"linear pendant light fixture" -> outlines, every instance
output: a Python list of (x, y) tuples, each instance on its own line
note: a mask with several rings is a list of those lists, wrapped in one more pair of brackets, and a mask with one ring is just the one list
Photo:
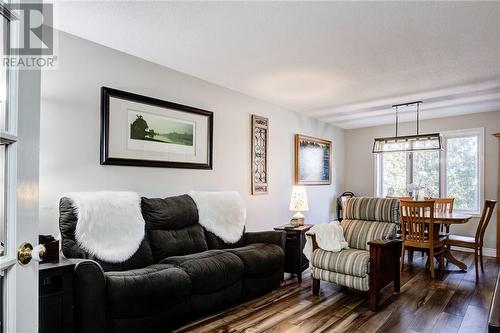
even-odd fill
[[(395, 123), (396, 135), (393, 137), (389, 137), (375, 138), (373, 146), (372, 153), (404, 152), (415, 151), (419, 151), (440, 150), (442, 147), (440, 133), (422, 134), (419, 133), (419, 117), (420, 105), (424, 103), (421, 101), (415, 101), (417, 102), (404, 103), (391, 106), (395, 109), (396, 119)], [(405, 106), (411, 106), (416, 104), (416, 135), (412, 135), (398, 136), (398, 108)]]

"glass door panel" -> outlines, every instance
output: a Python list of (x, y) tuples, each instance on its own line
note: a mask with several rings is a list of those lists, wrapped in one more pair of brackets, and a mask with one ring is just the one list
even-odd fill
[[(9, 132), (8, 124), (9, 122), (7, 108), (7, 98), (9, 86), (7, 85), (8, 81), (8, 68), (2, 64), (0, 67), (0, 132)], [(10, 34), (9, 25), (9, 21), (2, 16), (0, 16), (0, 49), (1, 55), (5, 55), (9, 54), (8, 47), (9, 49), (9, 32)]]
[(5, 203), (6, 183), (5, 179), (6, 173), (6, 149), (5, 145), (0, 145), (0, 190), (1, 188), (0, 195), (0, 257), (5, 255), (6, 230), (6, 218)]

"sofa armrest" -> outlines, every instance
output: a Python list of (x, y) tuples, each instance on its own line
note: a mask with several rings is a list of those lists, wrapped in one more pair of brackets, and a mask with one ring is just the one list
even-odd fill
[(261, 232), (246, 232), (244, 235), (244, 241), (245, 245), (256, 243), (265, 243), (277, 245), (281, 247), (284, 251), (286, 239), (286, 232), (282, 231), (263, 231)]
[(77, 332), (82, 333), (106, 333), (106, 281), (103, 269), (97, 262), (90, 260), (81, 260), (69, 259), (75, 263), (74, 275), (75, 317)]

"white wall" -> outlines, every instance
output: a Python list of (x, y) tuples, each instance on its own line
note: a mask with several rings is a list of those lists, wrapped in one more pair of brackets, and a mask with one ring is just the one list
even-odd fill
[[(375, 196), (375, 157), (371, 152), (374, 138), (394, 135), (394, 125), (346, 130), (346, 178), (345, 183), (346, 189), (361, 195)], [(421, 121), (421, 133), (429, 133), (452, 130), (476, 128), (485, 128), (484, 182), (484, 198), (497, 200), (498, 140), (492, 134), (500, 132), (500, 111), (453, 117)], [(496, 212), (491, 220), (485, 236), (485, 248), (496, 248)], [(452, 227), (452, 232), (457, 234), (473, 236), (479, 219), (475, 218), (465, 225)], [(400, 126), (401, 134), (413, 134), (415, 130), (415, 123), (405, 123)]]
[[(307, 223), (323, 223), (334, 217), (335, 209), (334, 199), (344, 189), (344, 131), (314, 119), (280, 108), (233, 91), (65, 33), (60, 32), (58, 69), (42, 72), (41, 136), (40, 159), (40, 233), (58, 234), (58, 199), (63, 193), (71, 191), (118, 190), (132, 190), (149, 197), (164, 197), (185, 193), (190, 190), (237, 190), (242, 194), (248, 209), (247, 229), (252, 230), (270, 229), (274, 226), (287, 223), (292, 213), (287, 211), (293, 182), (293, 142), (295, 132), (333, 140), (333, 184), (329, 186), (307, 186), (310, 209), (305, 215)], [(106, 86), (204, 109), (214, 111), (214, 161), (213, 170), (194, 170), (117, 166), (103, 166), (99, 164), (100, 86)], [(250, 196), (250, 115), (253, 113), (270, 118), (269, 173), (270, 184), (268, 195)]]

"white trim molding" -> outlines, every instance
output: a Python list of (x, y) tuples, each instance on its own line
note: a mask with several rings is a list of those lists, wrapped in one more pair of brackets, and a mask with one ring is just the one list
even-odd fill
[[(496, 258), (496, 249), (494, 248), (487, 248), (483, 247), (483, 256), (489, 257)], [(464, 252), (473, 253), (474, 251), (473, 249), (453, 246), (450, 250), (454, 250)]]

